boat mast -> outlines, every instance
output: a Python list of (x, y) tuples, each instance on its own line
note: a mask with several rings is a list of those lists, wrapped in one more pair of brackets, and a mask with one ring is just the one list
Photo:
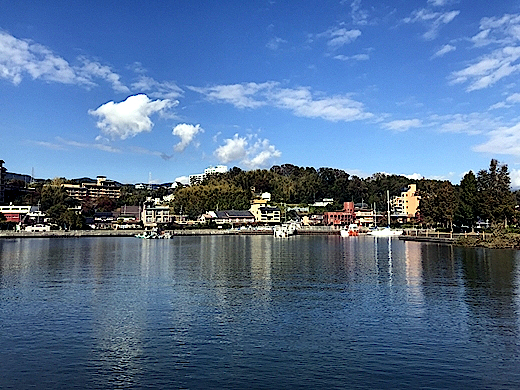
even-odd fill
[(390, 227), (390, 205), (389, 190), (387, 190), (387, 211), (388, 223), (388, 227)]

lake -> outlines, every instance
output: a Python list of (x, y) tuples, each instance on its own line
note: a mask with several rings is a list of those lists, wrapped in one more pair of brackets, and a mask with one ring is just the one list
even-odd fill
[(520, 387), (520, 260), (518, 251), (471, 249), (370, 237), (304, 236), (278, 239), (268, 236), (204, 236), (154, 240), (128, 238), (0, 239), (0, 389), (50, 388), (55, 389), (91, 388), (179, 389), (464, 389), (508, 389)]

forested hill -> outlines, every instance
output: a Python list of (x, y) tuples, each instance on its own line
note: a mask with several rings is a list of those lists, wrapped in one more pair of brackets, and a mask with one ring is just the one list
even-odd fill
[(478, 219), (499, 223), (516, 219), (515, 207), (517, 202), (510, 188), (510, 179), (507, 165), (501, 165), (495, 160), (491, 160), (489, 170), (481, 169), (476, 176), (471, 170), (465, 175), (460, 184), (453, 185), (450, 181), (425, 179), (413, 180), (403, 176), (377, 173), (367, 178), (361, 178), (339, 169), (325, 168), (300, 167), (290, 164), (275, 166), (268, 170), (257, 170), (245, 171), (235, 167), (225, 173), (209, 177), (200, 185), (177, 189), (173, 206), (175, 212), (182, 212), (195, 216), (208, 210), (223, 209), (248, 209), (253, 190), (257, 193), (267, 192), (271, 193), (273, 203), (300, 204), (308, 205), (325, 198), (334, 198), (334, 203), (330, 209), (339, 209), (344, 201), (363, 202), (375, 206), (380, 210), (386, 210), (387, 190), (393, 196), (399, 195), (408, 184), (415, 183), (421, 199), (420, 211), (424, 221), (433, 224), (448, 225), (454, 223), (471, 226)]

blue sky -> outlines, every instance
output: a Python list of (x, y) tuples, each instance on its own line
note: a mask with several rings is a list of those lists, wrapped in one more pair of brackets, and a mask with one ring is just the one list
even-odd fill
[(520, 185), (520, 1), (441, 0), (370, 2), (365, 0), (275, 1), (132, 1), (118, 2), (0, 1), (0, 157), (9, 171), (30, 174), (33, 167), (37, 178), (100, 176), (127, 183), (169, 182), (218, 164), (245, 169), (268, 168), (275, 164), (338, 168), (363, 177), (379, 172), (450, 180), (457, 184), (466, 171), (487, 168), (492, 157), (509, 166), (514, 186)]

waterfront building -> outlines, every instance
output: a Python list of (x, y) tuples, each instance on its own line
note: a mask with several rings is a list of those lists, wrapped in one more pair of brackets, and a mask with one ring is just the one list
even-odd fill
[(215, 221), (217, 225), (227, 224), (236, 225), (247, 225), (251, 224), (255, 222), (255, 218), (253, 214), (249, 211), (245, 210), (224, 210), (220, 211), (215, 211), (216, 216)]
[(407, 186), (407, 188), (402, 190), (401, 195), (392, 197), (390, 201), (391, 209), (391, 215), (392, 217), (402, 221), (409, 221), (413, 218), (415, 218), (419, 207), (420, 197), (417, 192), (416, 184), (411, 184)]
[(9, 205), (7, 206), (0, 206), (0, 213), (6, 217), (7, 222), (21, 223), (25, 219), (26, 215), (35, 214), (39, 212), (39, 206), (28, 206), (18, 205), (17, 206)]
[(97, 199), (103, 197), (107, 197), (114, 200), (119, 199), (121, 192), (120, 185), (112, 180), (107, 180), (105, 176), (98, 176), (96, 183), (90, 183), (86, 182), (79, 184), (62, 184), (62, 186), (67, 192), (69, 196), (80, 201), (83, 201), (88, 198), (93, 199)]
[(354, 208), (354, 202), (344, 202), (343, 210), (339, 211), (329, 212), (324, 212), (324, 218), (323, 223), (328, 226), (332, 225), (335, 226), (347, 226), (355, 222), (356, 214)]
[(151, 228), (156, 227), (160, 224), (167, 224), (171, 222), (172, 218), (170, 215), (170, 209), (168, 205), (158, 205), (151, 201), (146, 201), (144, 205), (141, 215), (141, 220), (145, 228)]

